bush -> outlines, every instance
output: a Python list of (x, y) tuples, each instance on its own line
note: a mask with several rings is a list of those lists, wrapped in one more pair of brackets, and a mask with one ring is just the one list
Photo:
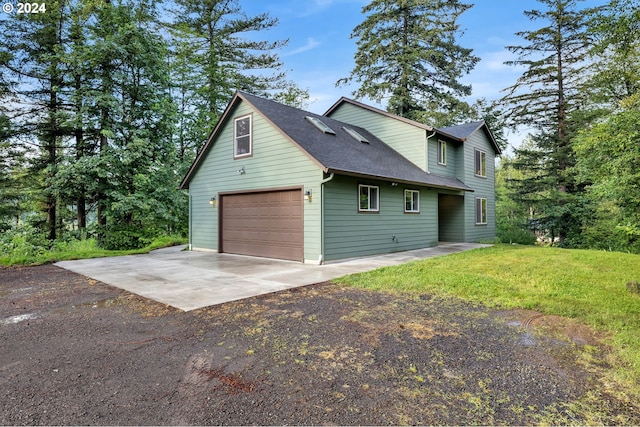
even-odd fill
[(50, 248), (51, 242), (46, 239), (45, 234), (30, 224), (26, 223), (2, 233), (0, 237), (0, 256), (12, 258), (28, 258), (38, 256), (47, 252)]
[(512, 243), (524, 245), (534, 245), (536, 242), (536, 237), (534, 233), (528, 230), (522, 228), (512, 227), (504, 228), (498, 227), (496, 235), (497, 239), (502, 243)]
[(140, 249), (150, 244), (156, 236), (153, 228), (146, 228), (138, 224), (112, 224), (100, 229), (98, 241), (101, 248), (109, 250), (125, 250)]

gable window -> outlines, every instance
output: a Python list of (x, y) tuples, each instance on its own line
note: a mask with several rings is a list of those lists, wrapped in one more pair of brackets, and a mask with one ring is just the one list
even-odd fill
[(234, 158), (248, 157), (252, 155), (252, 116), (250, 115), (234, 118)]
[(445, 165), (446, 165), (446, 154), (447, 148), (446, 141), (438, 140), (438, 164)]
[(404, 213), (420, 213), (419, 204), (419, 191), (415, 190), (404, 190), (405, 198), (405, 206)]
[(486, 153), (477, 149), (475, 151), (475, 175), (483, 177), (486, 177)]
[(365, 185), (359, 185), (359, 206), (358, 208), (359, 212), (379, 212), (379, 187), (375, 186)]
[(487, 198), (475, 198), (476, 204), (475, 210), (476, 216), (476, 225), (483, 225), (487, 224)]

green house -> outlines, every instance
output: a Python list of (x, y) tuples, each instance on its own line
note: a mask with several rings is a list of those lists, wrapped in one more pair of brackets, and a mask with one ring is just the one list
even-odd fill
[(180, 185), (189, 191), (189, 240), (192, 249), (285, 259), (317, 264), (333, 260), (436, 246), (440, 242), (473, 242), (495, 238), (495, 197), (494, 158), (501, 152), (484, 121), (438, 129), (406, 119), (343, 97), (322, 116), (237, 91)]

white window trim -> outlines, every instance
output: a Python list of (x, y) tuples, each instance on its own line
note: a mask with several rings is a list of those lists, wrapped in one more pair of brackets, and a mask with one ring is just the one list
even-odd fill
[[(474, 170), (475, 176), (480, 177), (486, 178), (486, 152), (478, 149), (476, 148), (474, 152)], [(479, 164), (480, 170), (475, 170), (476, 168), (476, 162), (477, 156), (479, 156)], [(484, 175), (482, 172), (482, 158), (484, 155)]]
[[(487, 198), (476, 197), (475, 208), (475, 215), (476, 225), (487, 225)], [(478, 217), (480, 213), (481, 220), (482, 221), (478, 222)], [(484, 203), (484, 213), (482, 207), (482, 206)]]
[[(379, 212), (380, 200), (380, 190), (379, 186), (369, 185), (363, 184), (359, 184), (358, 187), (357, 199), (358, 205), (358, 212)], [(361, 208), (361, 203), (360, 197), (362, 188), (369, 188), (368, 195), (368, 203), (369, 207), (366, 209)], [(377, 193), (376, 201), (376, 205), (373, 209), (371, 206), (371, 190), (373, 187)]]
[[(249, 157), (253, 156), (253, 143), (252, 114), (248, 114), (246, 115), (234, 118), (233, 125), (233, 131), (234, 135), (233, 144), (233, 149), (234, 159)], [(249, 119), (249, 149), (248, 153), (238, 154), (238, 139), (242, 137), (246, 137), (246, 135), (238, 136), (237, 133), (237, 121)]]
[(447, 142), (443, 140), (438, 140), (438, 153), (437, 160), (439, 165), (443, 165), (446, 166), (447, 164)]
[[(403, 202), (404, 206), (404, 212), (407, 213), (420, 213), (420, 192), (419, 190), (415, 190), (405, 189), (404, 192), (404, 198)], [(412, 194), (412, 205), (413, 203), (413, 194), (415, 193), (418, 195), (417, 200), (416, 206), (413, 206), (412, 209), (408, 210), (407, 207), (407, 195), (408, 193)]]

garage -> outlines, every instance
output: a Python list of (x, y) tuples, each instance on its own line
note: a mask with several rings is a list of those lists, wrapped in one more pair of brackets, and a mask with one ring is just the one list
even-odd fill
[(220, 195), (220, 252), (291, 260), (303, 261), (304, 249), (303, 225), (304, 213), (302, 188), (252, 192), (246, 192)]

